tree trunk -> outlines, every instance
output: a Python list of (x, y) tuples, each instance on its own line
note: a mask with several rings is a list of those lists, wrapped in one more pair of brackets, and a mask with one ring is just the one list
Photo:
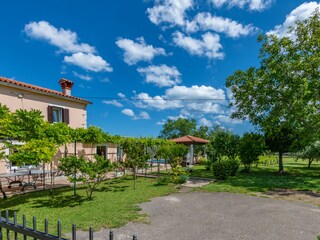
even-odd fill
[(133, 168), (134, 174), (134, 191), (136, 188), (136, 167)]
[(313, 161), (313, 159), (309, 159), (308, 164), (308, 168), (310, 168)]
[(282, 151), (279, 151), (279, 172), (280, 174), (284, 173), (283, 162), (283, 155)]

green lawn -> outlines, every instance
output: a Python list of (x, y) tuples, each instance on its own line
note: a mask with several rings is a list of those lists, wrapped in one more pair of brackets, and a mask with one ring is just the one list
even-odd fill
[[(235, 177), (231, 177), (227, 180), (214, 182), (202, 188), (202, 190), (208, 191), (221, 192), (245, 193), (256, 192), (265, 192), (269, 190), (284, 188), (283, 189), (305, 190), (308, 190), (320, 192), (320, 163), (313, 163), (310, 169), (307, 168), (307, 161), (299, 161), (297, 162), (291, 158), (285, 158), (284, 163), (285, 175), (280, 175), (277, 173), (278, 165), (253, 167), (253, 168), (251, 173), (240, 173)], [(196, 166), (192, 176), (203, 177), (213, 177), (211, 172), (205, 170), (203, 166)]]
[(38, 220), (38, 229), (41, 229), (45, 218), (49, 219), (51, 233), (55, 233), (56, 229), (56, 222), (59, 218), (62, 223), (64, 233), (71, 231), (72, 223), (76, 223), (78, 229), (88, 230), (91, 225), (96, 231), (102, 227), (118, 227), (124, 225), (130, 221), (145, 221), (146, 217), (139, 213), (139, 208), (137, 204), (147, 201), (152, 198), (169, 194), (175, 191), (173, 185), (161, 186), (157, 185), (155, 179), (150, 179), (138, 178), (136, 191), (133, 188), (133, 182), (132, 177), (125, 177), (103, 182), (100, 186), (98, 192), (94, 192), (92, 201), (86, 200), (85, 190), (80, 186), (77, 192), (79, 197), (73, 197), (73, 188), (62, 188), (53, 190), (53, 196), (50, 196), (50, 191), (43, 191), (10, 197), (6, 200), (0, 200), (1, 210), (8, 209), (12, 218), (14, 211), (18, 213), (19, 224), (20, 223), (22, 214), (26, 214), (28, 221), (28, 226), (32, 226), (31, 222), (32, 216), (36, 216)]

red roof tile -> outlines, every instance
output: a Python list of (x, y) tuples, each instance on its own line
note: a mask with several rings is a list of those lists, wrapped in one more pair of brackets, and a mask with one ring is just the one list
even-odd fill
[(196, 143), (205, 144), (209, 142), (208, 140), (197, 137), (192, 136), (189, 135), (185, 136), (169, 140), (177, 143), (180, 143), (191, 144)]
[(41, 87), (34, 85), (29, 84), (11, 79), (3, 77), (0, 76), (0, 84), (2, 83), (6, 83), (14, 85), (28, 89), (33, 90), (40, 91), (38, 92), (43, 92), (63, 97), (68, 98), (71, 100), (81, 101), (82, 102), (87, 104), (91, 104), (91, 102), (87, 100), (73, 96), (66, 95), (61, 92), (60, 92), (46, 88)]

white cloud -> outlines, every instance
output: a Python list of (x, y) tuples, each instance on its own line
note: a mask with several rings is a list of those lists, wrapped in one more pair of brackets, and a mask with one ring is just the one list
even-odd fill
[(119, 101), (115, 100), (104, 100), (103, 102), (104, 104), (113, 105), (117, 107), (123, 107), (123, 103), (122, 105)]
[(150, 119), (150, 115), (148, 113), (144, 111), (142, 111), (141, 113), (140, 111), (139, 118), (142, 119)]
[(109, 83), (110, 81), (111, 80), (107, 77), (105, 77), (99, 80), (99, 81), (103, 83)]
[(222, 122), (223, 123), (234, 125), (243, 123), (243, 120), (235, 119), (233, 119), (229, 116), (231, 115), (221, 115), (223, 114), (213, 117), (220, 123)]
[(151, 61), (155, 56), (160, 55), (166, 55), (166, 51), (162, 48), (156, 48), (151, 45), (147, 45), (143, 37), (141, 37), (136, 39), (136, 43), (132, 40), (128, 39), (123, 39), (121, 38), (116, 41), (117, 46), (123, 50), (124, 52), (124, 60), (127, 64), (131, 65), (135, 64), (140, 61)]
[(213, 124), (213, 122), (212, 121), (205, 118), (201, 118), (199, 121), (199, 124), (203, 126), (211, 127)]
[(116, 94), (121, 98), (126, 98), (125, 94), (124, 94), (120, 92), (121, 93)]
[(210, 59), (223, 59), (224, 57), (224, 53), (219, 51), (223, 48), (222, 47), (219, 35), (210, 33), (210, 32), (206, 33), (202, 35), (202, 39), (197, 39), (187, 36), (180, 32), (176, 32), (173, 36), (173, 40), (176, 45), (184, 49), (190, 53), (192, 55), (205, 56)]
[(88, 75), (86, 75), (80, 74), (74, 71), (73, 72), (74, 76), (81, 79), (85, 81), (91, 81), (92, 79), (92, 77)]
[(203, 13), (198, 13), (195, 18), (191, 22), (187, 22), (186, 25), (186, 30), (190, 32), (194, 32), (200, 30), (204, 31), (211, 30), (219, 33), (223, 33), (230, 37), (234, 38), (242, 36), (246, 36), (257, 31), (257, 28), (251, 25), (252, 24), (247, 25), (243, 25), (240, 23), (236, 21), (230, 19), (217, 16), (213, 16), (209, 13), (207, 13), (201, 12)]
[(91, 53), (87, 53), (77, 52), (79, 53), (75, 53), (70, 56), (65, 56), (64, 59), (65, 62), (71, 64), (78, 66), (82, 68), (90, 71), (99, 72), (103, 71), (112, 72), (113, 70), (109, 63), (106, 62), (102, 57), (95, 55)]
[(315, 11), (316, 7), (320, 9), (320, 3), (314, 2), (308, 2), (310, 3), (305, 2), (290, 12), (290, 14), (286, 16), (286, 20), (285, 21), (282, 25), (278, 25), (272, 30), (266, 33), (269, 34), (273, 34), (278, 36), (279, 37), (289, 36), (290, 38), (295, 37), (288, 33), (288, 27), (294, 25), (294, 23), (298, 20), (304, 20), (311, 16), (311, 14)]
[(171, 25), (171, 26), (178, 25), (183, 26), (185, 22), (185, 11), (193, 7), (194, 3), (193, 0), (155, 0), (155, 6), (147, 9), (147, 12), (149, 16), (150, 21), (155, 24), (159, 25), (163, 23), (167, 23)]
[[(97, 72), (103, 71), (112, 72), (112, 67), (102, 57), (97, 55), (95, 47), (89, 45), (85, 43), (79, 43), (79, 39), (76, 33), (70, 30), (66, 30), (62, 28), (58, 29), (49, 23), (45, 21), (41, 21), (37, 22), (32, 22), (25, 25), (24, 31), (29, 37), (40, 40), (43, 40), (54, 46), (58, 47), (61, 52), (72, 53), (72, 56), (64, 56), (64, 62), (78, 66), (86, 70)], [(76, 74), (79, 76), (75, 76), (84, 80), (89, 81), (89, 76), (82, 75)]]
[(91, 53), (95, 53), (95, 48), (85, 43), (78, 43), (78, 38), (77, 33), (62, 28), (58, 29), (49, 23), (45, 21), (40, 21), (38, 22), (31, 22), (28, 24), (26, 24), (24, 30), (27, 35), (32, 38), (42, 40), (49, 42), (49, 44), (53, 45), (57, 47), (61, 50), (65, 52), (72, 53), (80, 52)]
[(183, 107), (181, 101), (177, 100), (170, 101), (172, 100), (167, 101), (163, 96), (158, 96), (152, 97), (150, 96), (146, 93), (141, 93), (136, 96), (137, 99), (141, 99), (135, 103), (136, 106), (142, 108), (153, 108), (159, 110), (171, 109), (175, 109)]
[(152, 97), (145, 93), (141, 93), (136, 96), (139, 101), (135, 103), (136, 106), (142, 108), (150, 108), (158, 110), (177, 109), (181, 109), (186, 113), (191, 114), (195, 112), (198, 114), (202, 113), (205, 114), (219, 114), (224, 113), (223, 107), (221, 107), (225, 105), (225, 92), (221, 89), (216, 89), (212, 87), (208, 86), (194, 86), (190, 87), (182, 86), (174, 86), (173, 88), (167, 89), (165, 95)]
[(135, 117), (135, 113), (130, 109), (126, 109), (128, 108), (122, 110), (122, 112), (123, 114), (131, 117)]
[(243, 9), (241, 8), (247, 7), (249, 10), (254, 11), (262, 11), (271, 6), (274, 1), (275, 0), (210, 0), (213, 4), (215, 7), (219, 8), (223, 6), (224, 5), (226, 5), (231, 8), (232, 7), (237, 7)]
[(169, 87), (181, 83), (181, 74), (175, 66), (170, 67), (164, 64), (157, 66), (153, 65), (143, 68), (138, 68), (137, 70), (141, 75), (145, 77), (145, 82), (155, 84), (156, 86), (163, 87)]
[(128, 116), (135, 120), (142, 119), (146, 120), (150, 119), (150, 115), (147, 112), (143, 111), (140, 112), (139, 115), (137, 115), (132, 111), (134, 110), (129, 109), (125, 108), (127, 109), (123, 109), (122, 112), (123, 114)]

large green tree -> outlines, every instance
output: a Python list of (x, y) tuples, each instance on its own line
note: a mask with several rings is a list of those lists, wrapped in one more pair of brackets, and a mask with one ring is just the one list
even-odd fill
[(196, 123), (196, 119), (191, 119), (179, 118), (176, 120), (172, 120), (170, 119), (164, 124), (159, 136), (160, 138), (167, 139), (171, 139), (181, 137), (187, 135), (194, 135), (197, 129)]
[(303, 21), (297, 21), (289, 30), (289, 36), (279, 37), (275, 35), (260, 35), (258, 41), (262, 43), (259, 56), (260, 62), (260, 66), (256, 67), (251, 67), (245, 71), (239, 70), (227, 79), (226, 86), (231, 89), (235, 100), (230, 105), (236, 107), (236, 111), (232, 115), (233, 118), (249, 119), (251, 123), (258, 126), (268, 135), (276, 135), (282, 133), (281, 129), (285, 128), (300, 136), (300, 141), (305, 144), (311, 141), (319, 134), (320, 126), (320, 103), (319, 99), (320, 93), (320, 53), (319, 49), (320, 43), (320, 16), (317, 10), (311, 17)]

